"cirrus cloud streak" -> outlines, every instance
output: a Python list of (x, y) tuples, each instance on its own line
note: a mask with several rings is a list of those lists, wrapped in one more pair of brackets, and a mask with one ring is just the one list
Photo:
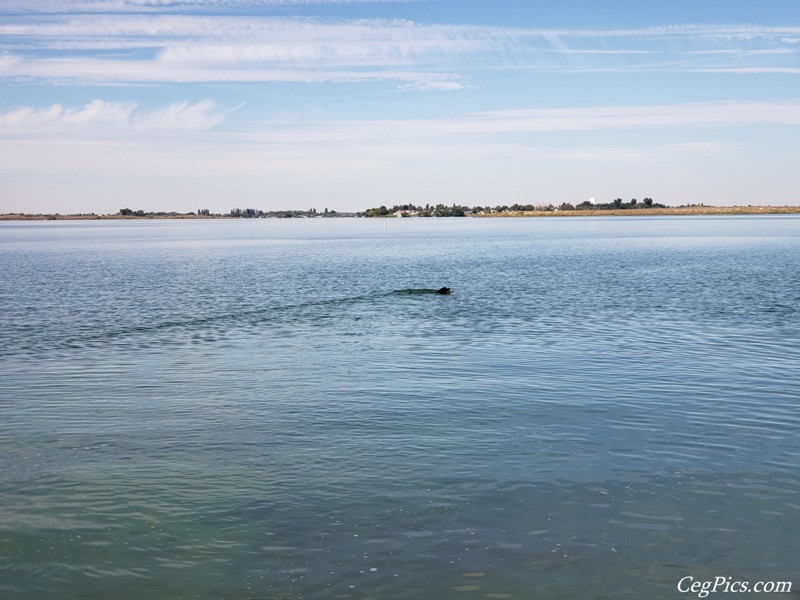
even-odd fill
[(57, 103), (43, 108), (27, 106), (15, 108), (0, 114), (0, 136), (14, 136), (85, 135), (89, 134), (105, 138), (132, 134), (163, 135), (173, 133), (183, 134), (208, 130), (222, 123), (225, 114), (217, 110), (213, 101), (204, 101), (192, 104), (186, 102), (176, 103), (154, 110), (140, 111), (136, 102), (109, 102), (95, 100), (84, 106), (69, 108)]
[[(297, 121), (266, 121), (250, 125), (247, 130), (221, 129), (217, 135), (240, 142), (316, 144), (375, 139), (412, 139), (472, 136), (516, 135), (533, 133), (633, 129), (656, 129), (709, 127), (800, 126), (800, 102), (736, 102), (732, 101), (649, 106), (612, 106), (569, 108), (544, 108), (478, 112), (440, 119), (384, 119)], [(175, 103), (149, 111), (140, 110), (135, 102), (109, 102), (95, 100), (85, 106), (67, 107), (57, 104), (46, 107), (21, 106), (0, 114), (0, 137), (49, 135), (69, 133), (107, 137), (142, 133), (153, 134), (206, 132), (223, 123), (227, 113), (237, 109), (221, 110), (211, 101)]]
[(0, 25), (0, 81), (20, 81), (107, 84), (129, 83), (275, 81), (339, 82), (395, 80), (406, 88), (462, 90), (475, 70), (518, 68), (555, 72), (661, 71), (751, 73), (796, 73), (800, 26), (691, 25), (620, 30), (540, 29), (450, 24), (418, 24), (407, 20), (365, 19), (360, 20), (159, 14), (149, 15), (59, 16), (43, 19), (14, 16)]

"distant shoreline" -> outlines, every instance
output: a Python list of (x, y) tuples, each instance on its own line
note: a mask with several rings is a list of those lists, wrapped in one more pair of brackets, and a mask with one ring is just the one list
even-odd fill
[[(62, 221), (107, 220), (145, 221), (150, 220), (246, 220), (250, 217), (236, 217), (225, 214), (211, 215), (198, 215), (190, 213), (184, 214), (167, 214), (163, 215), (149, 214), (142, 216), (111, 214), (43, 214), (11, 213), (0, 214), (0, 221), (51, 221), (58, 220)], [(327, 218), (354, 217), (355, 213), (342, 213), (335, 216), (315, 217), (291, 217), (295, 219), (308, 218)], [(277, 219), (282, 217), (252, 217), (252, 219), (261, 219), (266, 218)]]
[(544, 211), (510, 211), (499, 213), (487, 213), (471, 215), (475, 218), (534, 217), (569, 217), (592, 216), (659, 216), (726, 215), (790, 214), (800, 214), (800, 205), (796, 206), (689, 206), (658, 208), (615, 209), (583, 209)]
[[(589, 209), (510, 211), (491, 213), (469, 214), (469, 218), (545, 217), (626, 216), (685, 216), (708, 215), (757, 215), (780, 214), (800, 214), (800, 205), (796, 206), (702, 206), (687, 206), (658, 208), (608, 209), (597, 210)], [(228, 215), (199, 215), (190, 213), (178, 214), (135, 216), (114, 214), (39, 214), (9, 213), (0, 215), (0, 221), (107, 220), (187, 220), (238, 220), (242, 218)], [(355, 213), (339, 213), (335, 216), (313, 217), (311, 218), (331, 218), (354, 217)], [(396, 218), (393, 214), (387, 218)]]

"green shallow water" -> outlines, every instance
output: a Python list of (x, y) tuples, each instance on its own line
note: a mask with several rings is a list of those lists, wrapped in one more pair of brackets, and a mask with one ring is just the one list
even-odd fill
[[(675, 585), (688, 574), (701, 581), (722, 575), (751, 581), (796, 579), (800, 446), (800, 219), (738, 217), (732, 218), (595, 219), (478, 221), (458, 219), (377, 221), (359, 220), (49, 223), (0, 224), (0, 595), (11, 598), (680, 598)], [(396, 293), (447, 286), (452, 295)]]

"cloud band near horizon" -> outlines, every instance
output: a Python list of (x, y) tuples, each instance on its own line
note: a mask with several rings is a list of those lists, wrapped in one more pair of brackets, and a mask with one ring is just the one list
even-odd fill
[[(604, 106), (573, 108), (538, 108), (470, 113), (443, 119), (296, 120), (289, 123), (279, 120), (258, 122), (246, 133), (226, 132), (240, 139), (304, 139), (310, 136), (318, 140), (381, 137), (436, 137), (458, 135), (484, 135), (568, 131), (583, 131), (646, 128), (738, 126), (742, 127), (759, 125), (800, 126), (800, 102), (752, 102), (730, 101), (646, 106)], [(22, 106), (0, 113), (0, 137), (33, 137), (70, 134), (80, 136), (118, 137), (133, 134), (167, 135), (209, 131), (223, 124), (228, 113), (236, 109), (220, 109), (211, 99), (195, 103), (181, 102), (150, 110), (141, 110), (135, 102), (110, 102), (95, 100), (86, 105), (71, 107), (55, 104), (46, 107)]]

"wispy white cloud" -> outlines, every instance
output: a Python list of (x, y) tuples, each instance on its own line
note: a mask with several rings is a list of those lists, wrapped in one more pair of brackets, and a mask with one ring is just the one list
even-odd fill
[(744, 24), (729, 24), (707, 23), (705, 24), (689, 24), (663, 25), (637, 28), (617, 29), (536, 29), (528, 30), (533, 33), (542, 34), (568, 39), (615, 39), (661, 39), (690, 38), (694, 40), (751, 40), (768, 38), (781, 40), (784, 36), (800, 35), (800, 26), (775, 26)]
[(123, 13), (172, 10), (188, 10), (205, 11), (289, 7), (304, 6), (397, 3), (406, 3), (423, 2), (432, 0), (6, 0), (0, 7), (0, 14), (75, 14), (98, 13)]
[(10, 57), (4, 63), (0, 59), (0, 77), (34, 80), (72, 82), (84, 84), (140, 83), (185, 83), (208, 82), (245, 83), (261, 82), (296, 83), (343, 83), (388, 81), (399, 83), (402, 89), (415, 90), (440, 90), (444, 91), (461, 89), (465, 86), (461, 77), (452, 73), (436, 73), (403, 69), (326, 69), (316, 66), (304, 68), (281, 65), (275, 68), (228, 68), (224, 64), (210, 65), (199, 65), (151, 61), (129, 61), (85, 58), (53, 59), (30, 61), (17, 57)]
[[(225, 18), (175, 16), (129, 17), (64, 20), (46, 23), (26, 22), (0, 24), (0, 50), (5, 50), (4, 59), (0, 64), (0, 79), (108, 83), (131, 82), (263, 81), (354, 81), (397, 80), (403, 87), (421, 89), (459, 89), (461, 76), (446, 65), (455, 66), (464, 56), (492, 46), (488, 33), (476, 28), (444, 26), (425, 27), (404, 21), (329, 21), (290, 19)], [(68, 58), (56, 52), (62, 50), (70, 50)]]
[(74, 16), (61, 14), (43, 19), (16, 16), (0, 23), (0, 81), (62, 81), (74, 83), (245, 81), (397, 81), (402, 88), (449, 90), (464, 88), (473, 69), (523, 68), (546, 71), (707, 71), (792, 73), (797, 68), (798, 46), (787, 42), (800, 34), (800, 27), (713, 26), (700, 25), (619, 30), (559, 30), (457, 25), (423, 25), (403, 20), (333, 20), (239, 16), (208, 16), (183, 14)]
[(796, 75), (800, 74), (800, 67), (779, 67), (757, 66), (751, 67), (713, 67), (693, 69), (698, 72), (715, 73), (744, 74), (783, 74)]
[[(486, 111), (438, 119), (288, 120), (284, 118), (258, 123), (249, 123), (245, 129), (220, 129), (218, 135), (227, 140), (245, 144), (312, 145), (378, 141), (393, 142), (406, 140), (457, 139), (504, 135), (509, 141), (520, 135), (549, 132), (688, 128), (694, 130), (701, 127), (800, 126), (800, 102), (711, 102), (653, 106), (614, 106)], [(84, 106), (67, 107), (57, 104), (42, 108), (29, 106), (15, 108), (0, 114), (0, 137), (63, 134), (90, 134), (102, 137), (136, 134), (190, 133), (208, 131), (223, 123), (229, 111), (220, 110), (212, 101), (175, 103), (159, 109), (141, 110), (135, 102), (107, 102), (96, 100)]]
[(474, 121), (474, 127), (478, 130), (485, 128), (494, 131), (554, 131), (611, 129), (649, 127), (747, 126), (752, 125), (800, 125), (800, 102), (710, 102), (652, 106), (621, 106), (497, 111), (480, 114)]
[(146, 111), (140, 110), (136, 102), (108, 102), (96, 100), (84, 106), (70, 108), (57, 104), (42, 108), (28, 106), (15, 108), (0, 114), (0, 137), (17, 136), (81, 135), (90, 134), (101, 137), (117, 136), (121, 134), (143, 134), (159, 136), (172, 133), (186, 133), (206, 131), (222, 123), (225, 117), (224, 113), (218, 110), (212, 101), (204, 101), (192, 104), (185, 102), (172, 104), (155, 110)]
[(622, 106), (528, 109), (481, 112), (441, 119), (298, 122), (287, 128), (284, 122), (264, 123), (259, 127), (251, 128), (247, 135), (251, 141), (270, 142), (280, 144), (310, 144), (351, 142), (357, 140), (376, 140), (387, 141), (484, 138), (502, 136), (511, 139), (528, 134), (576, 131), (602, 131), (632, 129), (667, 129), (684, 128), (694, 130), (703, 127), (741, 127), (770, 125), (785, 126), (800, 126), (800, 102), (712, 102), (654, 106)]
[(729, 49), (707, 50), (690, 51), (686, 54), (695, 55), (736, 55), (740, 56), (747, 55), (751, 56), (766, 55), (776, 55), (780, 54), (785, 55), (794, 55), (796, 51), (791, 48), (773, 48), (769, 49), (744, 50), (742, 49), (737, 50)]
[(369, 19), (347, 20), (333, 20), (225, 15), (206, 16), (162, 13), (153, 15), (116, 14), (112, 11), (105, 15), (70, 15), (56, 10), (56, 15), (45, 19), (16, 15), (0, 25), (0, 34), (25, 36), (43, 46), (63, 38), (94, 40), (96, 44), (121, 36), (125, 38), (153, 38), (167, 45), (175, 38), (228, 39), (233, 35), (256, 38), (265, 35), (299, 34), (336, 40), (345, 32), (374, 39), (382, 32), (392, 39), (446, 38), (457, 44), (478, 39), (515, 44), (522, 40), (539, 39), (548, 41), (551, 48), (564, 44), (565, 50), (572, 50), (572, 42), (583, 40), (627, 40), (640, 42), (677, 39), (691, 42), (735, 40), (740, 41), (773, 40), (778, 43), (796, 44), (800, 35), (800, 26), (721, 25), (717, 24), (663, 26), (629, 29), (576, 29), (522, 28), (457, 24), (422, 25), (406, 20)]
[(19, 62), (20, 58), (9, 53), (0, 53), (0, 72), (6, 71), (7, 72), (17, 63)]

